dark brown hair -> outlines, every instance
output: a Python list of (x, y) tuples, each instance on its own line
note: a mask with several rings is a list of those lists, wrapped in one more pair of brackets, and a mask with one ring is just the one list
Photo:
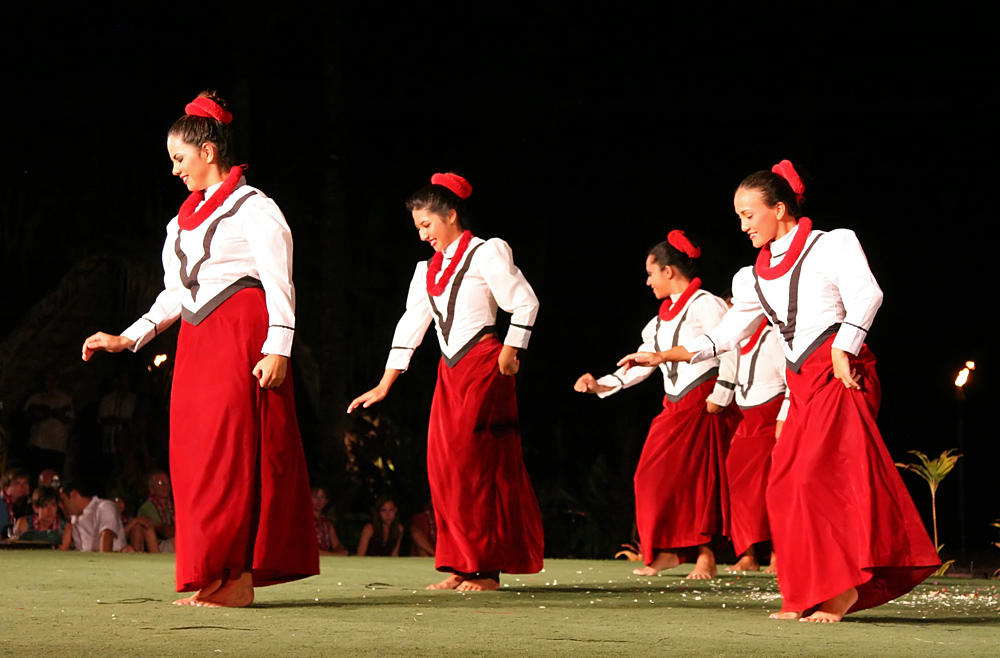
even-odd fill
[[(226, 124), (214, 118), (189, 115), (185, 114), (173, 122), (168, 132), (168, 136), (173, 135), (178, 137), (187, 144), (199, 148), (206, 143), (210, 142), (216, 146), (219, 167), (225, 170), (233, 166), (234, 162), (231, 124)], [(207, 97), (216, 103), (225, 110), (229, 111), (227, 102), (214, 91), (206, 90), (198, 94), (199, 97)]]
[(759, 191), (766, 206), (773, 209), (779, 202), (784, 203), (788, 213), (795, 219), (802, 215), (801, 205), (788, 181), (782, 176), (771, 171), (761, 170), (749, 175), (742, 180), (736, 189), (751, 189)]
[(405, 205), (411, 212), (415, 210), (426, 210), (444, 217), (453, 209), (456, 213), (458, 224), (461, 228), (468, 228), (468, 218), (467, 201), (462, 199), (448, 188), (441, 185), (429, 184), (419, 189), (406, 200)]
[[(667, 241), (662, 241), (649, 249), (648, 256), (652, 256), (655, 263), (659, 265), (661, 269), (666, 266), (670, 266), (678, 269), (682, 275), (689, 279), (695, 277), (697, 259), (692, 258), (685, 253), (675, 248)], [(689, 239), (694, 246), (699, 246), (694, 241)]]

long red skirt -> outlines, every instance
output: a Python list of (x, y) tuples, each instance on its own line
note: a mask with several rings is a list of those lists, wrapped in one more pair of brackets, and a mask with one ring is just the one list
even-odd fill
[(523, 462), (514, 377), (499, 374), (497, 360), (502, 346), (494, 336), (477, 343), (453, 368), (441, 360), (431, 409), (428, 433), (428, 474), (437, 529), (436, 566), (437, 570), (471, 574), (480, 572), (537, 573), (543, 566), (543, 529), (539, 506)]
[(652, 563), (657, 551), (692, 547), (710, 542), (716, 536), (729, 534), (729, 497), (725, 468), (725, 460), (731, 438), (739, 422), (740, 412), (733, 404), (720, 414), (707, 414), (705, 400), (716, 384), (714, 377), (689, 392), (677, 402), (671, 402), (664, 397), (663, 410), (652, 422), (634, 476), (637, 527), (642, 555), (647, 566)]
[(736, 555), (740, 555), (755, 543), (766, 541), (771, 538), (768, 522), (765, 496), (770, 466), (771, 452), (775, 444), (776, 419), (784, 399), (782, 396), (757, 406), (741, 409), (743, 417), (733, 437), (726, 461), (731, 513), (731, 537)]
[(849, 390), (834, 377), (830, 353), (833, 336), (808, 357), (798, 374), (788, 371), (787, 382), (792, 396), (788, 418), (773, 453), (766, 503), (778, 560), (778, 581), (785, 611), (806, 611), (855, 586), (860, 598), (850, 611), (875, 607), (906, 593), (936, 570), (941, 562), (875, 423), (881, 392), (873, 355), (866, 346), (850, 363), (859, 375), (862, 391)]
[(178, 591), (197, 590), (216, 580), (252, 569), (253, 586), (271, 585), (317, 574), (319, 569), (307, 471), (295, 411), (291, 371), (278, 389), (262, 390), (251, 370), (263, 356), (259, 350), (267, 335), (268, 318), (262, 289), (243, 289), (229, 298), (197, 326), (182, 321), (177, 348), (170, 407), (170, 465), (176, 516), (176, 585)]

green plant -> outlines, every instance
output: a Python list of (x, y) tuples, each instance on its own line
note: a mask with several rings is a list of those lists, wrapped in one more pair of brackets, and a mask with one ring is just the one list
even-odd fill
[[(909, 454), (915, 455), (920, 463), (903, 464), (899, 463), (894, 464), (899, 468), (914, 472), (927, 482), (931, 493), (931, 497), (934, 545), (939, 554), (944, 545), (938, 543), (938, 538), (936, 504), (936, 492), (941, 482), (954, 467), (959, 458), (964, 455), (955, 454), (956, 449), (945, 450), (937, 459), (930, 459), (922, 452), (912, 449)], [(954, 564), (954, 560), (950, 560), (942, 564), (942, 567), (934, 575), (942, 575)]]

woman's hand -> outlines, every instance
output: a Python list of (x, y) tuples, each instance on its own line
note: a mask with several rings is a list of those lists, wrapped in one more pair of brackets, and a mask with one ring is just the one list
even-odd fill
[(504, 345), (498, 358), (498, 364), (499, 370), (502, 375), (511, 376), (516, 374), (519, 370), (519, 361), (517, 357), (518, 350), (515, 347)]
[(782, 432), (784, 421), (780, 420), (777, 420), (775, 426), (775, 439), (778, 440)]
[(97, 332), (86, 339), (83, 344), (82, 349), (82, 359), (88, 362), (95, 352), (100, 351), (106, 351), (112, 353), (117, 353), (130, 348), (134, 345), (134, 341), (123, 336), (117, 335), (111, 335), (104, 332)]
[(373, 404), (381, 401), (386, 397), (391, 387), (402, 371), (393, 369), (386, 369), (380, 382), (376, 387), (357, 397), (350, 403), (347, 409), (347, 413), (352, 413), (357, 407), (368, 408)]
[(618, 367), (624, 366), (626, 373), (630, 368), (638, 366), (654, 367), (666, 362), (661, 356), (662, 352), (635, 352), (627, 355), (617, 362)]
[(724, 411), (726, 407), (716, 404), (710, 401), (706, 400), (706, 412), (713, 415), (718, 414)]
[(842, 382), (847, 389), (860, 390), (860, 385), (857, 380), (857, 371), (851, 368), (848, 354), (842, 350), (835, 348), (831, 348), (831, 357), (834, 374), (834, 377)]
[(573, 386), (574, 390), (581, 393), (594, 393), (592, 394), (607, 392), (613, 390), (613, 387), (598, 384), (596, 379), (589, 373), (585, 373), (584, 375), (580, 376)]
[(288, 364), (288, 357), (276, 354), (267, 354), (254, 367), (252, 373), (258, 380), (259, 384), (262, 389), (274, 389), (280, 386), (284, 381), (286, 377)]

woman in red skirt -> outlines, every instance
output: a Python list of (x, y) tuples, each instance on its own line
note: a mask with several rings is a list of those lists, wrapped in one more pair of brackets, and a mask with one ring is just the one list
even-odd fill
[(89, 360), (95, 351), (137, 350), (181, 318), (171, 395), (170, 422), (170, 469), (176, 513), (176, 590), (196, 593), (174, 602), (179, 605), (242, 607), (253, 603), (254, 588), (318, 574), (318, 555), (310, 512), (310, 490), (296, 416), (289, 363), (295, 323), (291, 233), (279, 207), (259, 190), (246, 184), (242, 168), (233, 164), (230, 123), (233, 118), (224, 101), (207, 91), (192, 101), (168, 132), (167, 147), (174, 171), (191, 193), (169, 225), (163, 251), (164, 288), (149, 311), (120, 335), (95, 333), (84, 341), (82, 359)]
[(940, 561), (875, 423), (881, 392), (874, 358), (864, 341), (883, 297), (856, 237), (851, 230), (819, 231), (800, 212), (804, 187), (790, 162), (784, 160), (769, 171), (754, 172), (740, 183), (733, 202), (743, 230), (760, 251), (755, 265), (741, 269), (733, 279), (733, 305), (720, 325), (704, 335), (666, 351), (635, 353), (622, 358), (621, 364), (647, 366), (676, 361), (696, 363), (733, 349), (765, 318), (780, 332), (787, 362), (786, 376), (791, 402), (789, 413), (773, 453), (767, 493), (767, 511), (779, 565), (778, 580), (784, 607), (773, 618), (823, 622), (838, 622), (849, 612), (880, 605), (909, 591), (938, 568)]
[[(775, 330), (764, 318), (749, 338), (742, 342), (739, 348), (726, 354), (735, 354), (737, 359), (735, 401), (742, 414), (742, 419), (733, 437), (726, 463), (731, 507), (731, 537), (738, 560), (728, 571), (759, 571), (758, 545), (771, 540), (767, 516), (765, 495), (772, 450), (787, 413), (784, 354)], [(772, 550), (770, 564), (764, 571), (775, 574), (776, 561)]]
[[(436, 253), (430, 260), (418, 263), (409, 288), (406, 309), (397, 326), (385, 371), (379, 385), (352, 401), (347, 412), (383, 400), (398, 377), (409, 365), (410, 357), (433, 321), (442, 353), (428, 431), (428, 475), (436, 524), (436, 568), (451, 575), (427, 589), (494, 590), (499, 586), (499, 573), (536, 573), (542, 569), (543, 535), (540, 511), (522, 457), (514, 377), (519, 368), (518, 351), (527, 347), (538, 308), (537, 297), (513, 261), (509, 244), (498, 238), (483, 241), (464, 228), (466, 200), (472, 192), (469, 182), (454, 173), (438, 173), (406, 202), (421, 240), (429, 243)], [(497, 306), (513, 315), (503, 344), (498, 340), (495, 327)]]
[[(720, 375), (720, 360), (712, 358), (696, 364), (661, 365), (665, 392), (662, 412), (652, 421), (634, 477), (637, 527), (641, 553), (647, 566), (633, 570), (636, 575), (652, 575), (686, 561), (687, 553), (697, 551), (696, 565), (687, 577), (693, 579), (715, 578), (717, 571), (712, 539), (729, 534), (729, 502), (725, 466), (729, 443), (741, 415), (729, 405), (733, 398), (734, 361), (726, 360)], [(664, 241), (651, 249), (646, 260), (647, 282), (657, 299), (663, 299), (659, 312), (643, 329), (642, 351), (658, 351), (699, 335), (715, 326), (727, 311), (725, 301), (700, 288), (701, 280), (694, 276), (695, 264), (701, 250), (677, 229)], [(587, 372), (573, 385), (577, 392), (594, 393), (603, 398), (645, 380), (655, 371), (655, 367), (623, 369), (597, 379)]]

